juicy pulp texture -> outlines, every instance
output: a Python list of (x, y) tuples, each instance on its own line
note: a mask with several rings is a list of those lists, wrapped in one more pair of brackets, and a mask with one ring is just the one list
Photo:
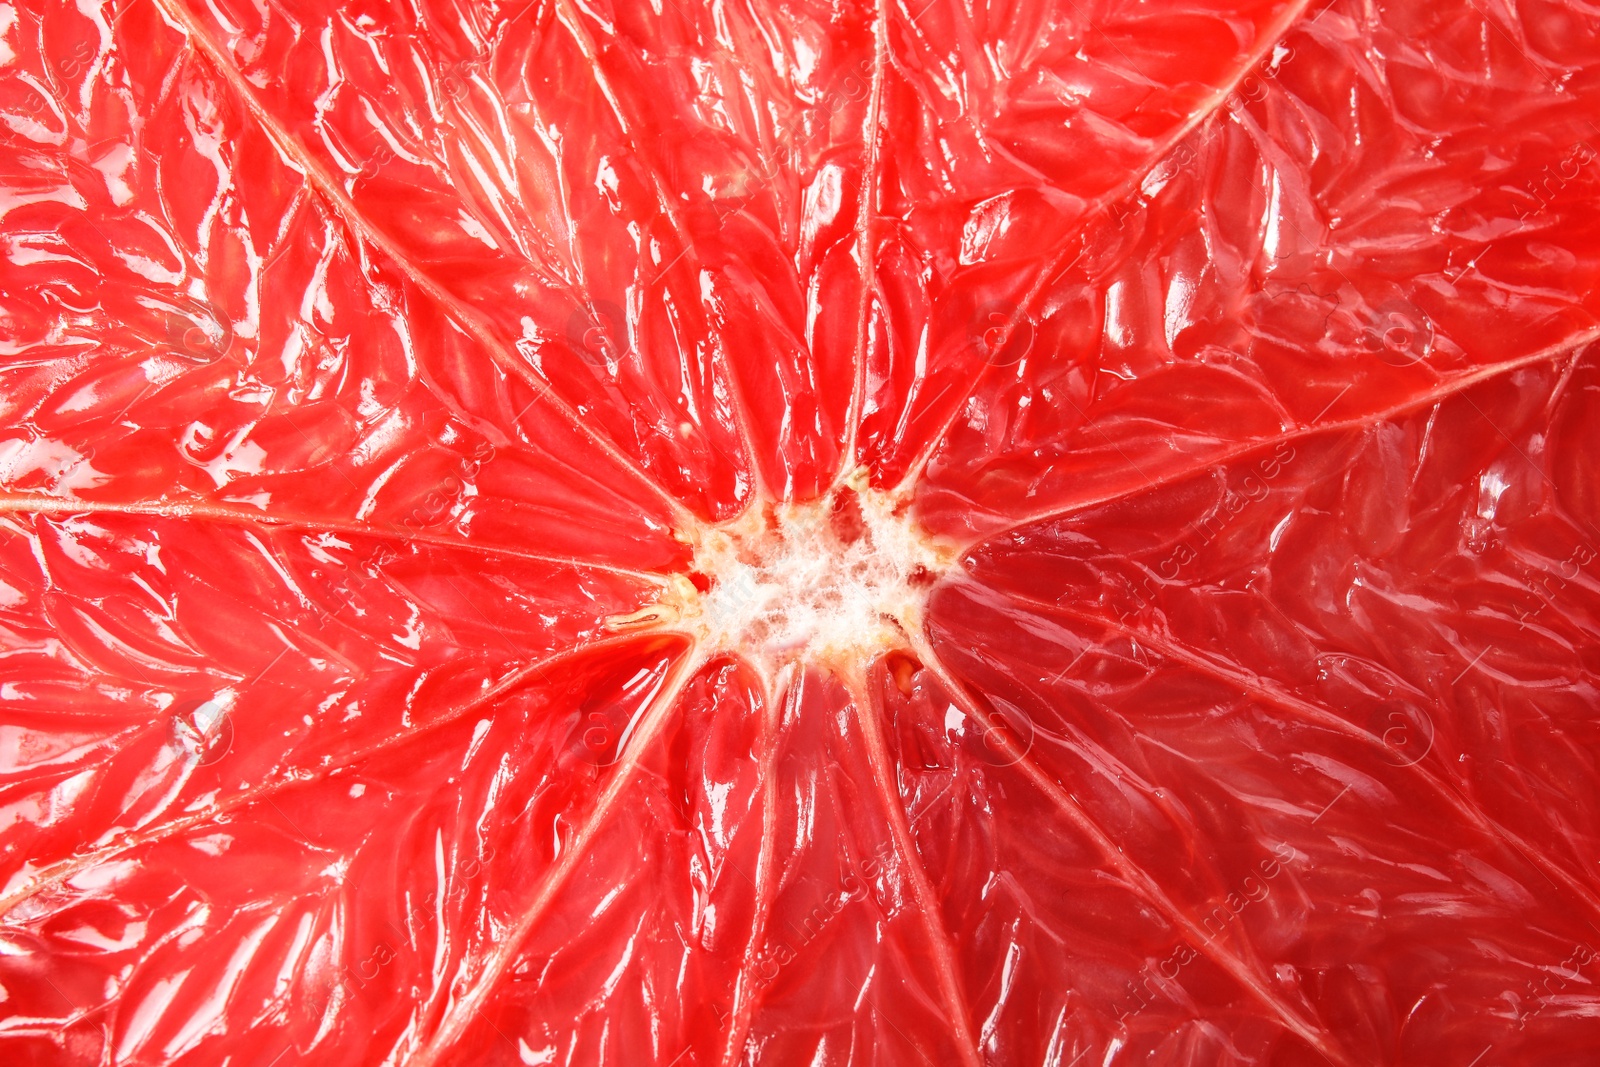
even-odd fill
[(0, 1060), (8, 1064), (708, 1065), (1587, 1064), (1600, 1044), (1600, 642), (1600, 317), (1600, 11), (1584, 3), (1022, 0), (1012, 3), (354, 0), (32, 0), (0, 7)]

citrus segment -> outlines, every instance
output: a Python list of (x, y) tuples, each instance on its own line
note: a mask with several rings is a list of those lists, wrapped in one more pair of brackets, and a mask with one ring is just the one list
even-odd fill
[(1533, 362), (1551, 363), (1597, 337), (1598, 232), (1593, 214), (1595, 118), (1586, 102), (1551, 85), (1593, 71), (1600, 49), (1591, 32), (1551, 52), (1510, 44), (1520, 30), (1472, 3), (1435, 9), (1426, 20), (1402, 7), (1378, 9), (1336, 3), (1297, 23), (1268, 62), (1244, 80), (1216, 117), (1181, 141), (1057, 273), (1033, 303), (1007, 296), (1032, 342), (999, 350), (934, 465), (925, 515), (937, 527), (966, 522), (982, 533), (1233, 456), (1238, 447), (1324, 425), (1367, 422)]

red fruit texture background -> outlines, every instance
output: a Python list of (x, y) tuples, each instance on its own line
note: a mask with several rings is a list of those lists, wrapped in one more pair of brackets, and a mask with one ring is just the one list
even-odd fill
[(0, 1), (0, 1064), (143, 1067), (554, 1065), (565, 1067), (1583, 1066), (1600, 1057), (1600, 6), (1568, 0), (7, 0)]

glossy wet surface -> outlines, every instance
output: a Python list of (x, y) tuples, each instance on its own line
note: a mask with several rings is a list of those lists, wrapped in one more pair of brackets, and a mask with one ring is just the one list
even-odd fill
[(1600, 251), (1600, 21), (1586, 6), (1362, 3), (591, 5), (138, 2), (0, 8), (0, 1061), (23, 1064), (1194, 1064), (1581, 1064), (1599, 1041), (1596, 718)]

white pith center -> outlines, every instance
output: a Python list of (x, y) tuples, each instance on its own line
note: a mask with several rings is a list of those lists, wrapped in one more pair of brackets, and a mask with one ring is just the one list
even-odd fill
[(757, 660), (759, 666), (773, 670), (794, 659), (815, 661), (849, 659), (862, 663), (884, 650), (905, 645), (906, 635), (919, 624), (928, 588), (949, 565), (952, 553), (923, 534), (882, 492), (846, 488), (843, 502), (837, 496), (809, 503), (776, 505), (764, 514), (755, 508), (734, 522), (705, 531), (696, 547), (695, 565), (710, 589), (684, 591), (678, 610), (683, 625), (698, 632), (709, 649), (727, 649)]

